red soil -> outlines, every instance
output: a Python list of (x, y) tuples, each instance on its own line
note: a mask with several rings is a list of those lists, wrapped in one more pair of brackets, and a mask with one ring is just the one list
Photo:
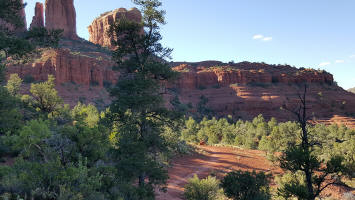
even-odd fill
[(254, 150), (236, 149), (238, 148), (224, 147), (200, 146), (196, 150), (203, 152), (178, 158), (173, 161), (172, 166), (169, 170), (168, 191), (167, 193), (158, 192), (157, 200), (172, 200), (183, 199), (183, 189), (188, 179), (193, 177), (195, 173), (201, 178), (206, 177), (212, 173), (218, 176), (218, 177), (233, 170), (241, 170), (250, 171), (254, 170), (259, 171), (270, 172), (274, 175), (278, 174), (282, 171), (271, 164), (265, 157), (265, 152)]
[[(196, 173), (199, 178), (204, 178), (211, 174), (215, 175), (220, 178), (225, 174), (233, 170), (253, 171), (252, 170), (270, 173), (274, 176), (282, 173), (282, 170), (267, 160), (265, 152), (256, 150), (251, 150), (229, 147), (198, 146), (197, 149), (198, 153), (177, 158), (172, 162), (172, 166), (169, 170), (168, 188), (167, 193), (157, 191), (157, 200), (174, 200), (183, 199), (184, 187), (190, 177), (191, 179)], [(330, 194), (340, 200), (341, 195), (350, 190), (343, 188), (334, 186), (325, 191), (326, 194)], [(277, 186), (273, 182), (272, 186)]]

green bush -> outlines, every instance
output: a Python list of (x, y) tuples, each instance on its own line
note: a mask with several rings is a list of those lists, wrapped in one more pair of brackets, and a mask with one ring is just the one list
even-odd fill
[(221, 189), (219, 185), (221, 183), (214, 177), (208, 176), (208, 177), (204, 179), (199, 179), (196, 174), (194, 177), (188, 180), (188, 184), (186, 185), (185, 186), (184, 196), (186, 200), (220, 200), (225, 199), (224, 195), (223, 194), (223, 189)]
[(256, 173), (255, 171), (251, 172), (236, 171), (228, 173), (226, 177), (221, 181), (221, 186), (222, 186), (227, 197), (231, 198), (235, 200), (267, 200), (271, 199), (270, 191), (269, 188), (270, 176), (263, 173), (264, 172)]

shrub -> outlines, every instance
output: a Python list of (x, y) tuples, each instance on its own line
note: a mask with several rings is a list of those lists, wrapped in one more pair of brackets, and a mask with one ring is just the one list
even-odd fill
[(249, 172), (236, 171), (228, 173), (226, 177), (221, 181), (221, 185), (223, 188), (227, 197), (237, 200), (267, 200), (271, 198), (269, 188), (269, 184), (270, 176), (263, 173), (264, 172), (256, 173), (255, 171)]
[(186, 200), (216, 200), (220, 199), (220, 200), (224, 199), (223, 191), (224, 190), (219, 187), (219, 181), (214, 177), (209, 176), (205, 179), (199, 179), (196, 174), (194, 177), (188, 180), (188, 184), (185, 187), (185, 189), (184, 196)]
[(16, 96), (19, 92), (21, 88), (22, 82), (23, 82), (21, 78), (17, 75), (19, 74), (11, 74), (6, 86), (7, 89), (11, 95)]

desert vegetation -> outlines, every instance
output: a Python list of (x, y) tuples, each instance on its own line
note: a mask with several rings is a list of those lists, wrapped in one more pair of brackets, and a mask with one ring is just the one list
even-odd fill
[[(284, 106), (285, 111), (293, 112), (297, 117), (295, 121), (279, 122), (273, 118), (267, 121), (260, 115), (249, 121), (234, 121), (232, 117), (218, 119), (213, 117), (213, 112), (206, 107), (208, 100), (205, 96), (201, 96), (197, 111), (202, 114), (195, 119), (186, 115), (185, 108), (176, 97), (171, 103), (176, 105), (171, 109), (166, 108), (162, 92), (166, 88), (160, 83), (172, 81), (178, 76), (178, 72), (172, 70), (167, 61), (172, 50), (161, 45), (160, 25), (165, 24), (164, 11), (160, 10), (161, 2), (157, 0), (133, 1), (143, 12), (143, 19), (140, 23), (127, 20), (123, 17), (112, 25), (108, 34), (114, 38), (112, 56), (122, 74), (116, 85), (105, 84), (111, 95), (112, 103), (104, 108), (102, 99), (97, 99), (96, 103), (101, 109), (92, 104), (85, 104), (86, 99), (82, 98), (74, 107), (64, 104), (55, 87), (55, 77), (51, 74), (44, 82), (34, 82), (33, 77), (20, 78), (18, 74), (12, 74), (5, 80), (5, 70), (8, 62), (17, 61), (25, 62), (40, 47), (57, 48), (61, 30), (47, 30), (43, 28), (36, 28), (25, 32), (23, 37), (2, 24), (0, 34), (1, 81), (0, 92), (0, 199), (77, 200), (83, 199), (108, 200), (146, 200), (155, 199), (157, 191), (166, 192), (169, 166), (171, 159), (194, 151), (193, 146), (199, 144), (237, 146), (241, 148), (262, 150), (268, 153), (268, 158), (285, 171), (284, 175), (279, 178), (276, 192), (272, 193), (270, 189), (272, 177), (262, 172), (253, 172), (234, 171), (227, 173), (222, 177), (209, 176), (201, 179), (196, 176), (188, 180), (183, 197), (188, 200), (241, 199), (288, 199), (292, 198), (310, 200), (316, 199), (324, 189), (331, 185), (345, 185), (344, 181), (348, 181), (355, 177), (355, 131), (344, 126), (315, 124), (309, 124), (306, 112), (306, 88), (300, 100), (300, 109), (294, 110)], [(22, 27), (21, 18), (18, 14), (24, 6), (20, 0), (4, 0), (0, 10), (0, 19), (14, 27)], [(31, 84), (27, 92), (23, 92), (23, 83)], [(354, 198), (349, 192), (345, 198)]]

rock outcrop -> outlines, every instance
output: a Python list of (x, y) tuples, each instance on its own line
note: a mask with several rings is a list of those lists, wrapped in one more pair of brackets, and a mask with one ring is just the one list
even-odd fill
[[(269, 64), (269, 69), (265, 68), (260, 68), (254, 63), (254, 69), (250, 69), (249, 67), (244, 67), (245, 63), (239, 63), (232, 66), (227, 65), (225, 66), (208, 67), (202, 66), (194, 67), (188, 64), (181, 64), (175, 67), (174, 70), (181, 72), (180, 79), (174, 84), (181, 89), (195, 89), (207, 87), (225, 87), (234, 84), (248, 84), (255, 85), (279, 83), (287, 84), (308, 83), (320, 83), (333, 84), (333, 76), (330, 74), (322, 71), (306, 69), (302, 70), (296, 70), (291, 67), (285, 70), (273, 71), (271, 66)], [(249, 64), (253, 66), (253, 63)]]
[(30, 29), (38, 27), (44, 27), (44, 15), (43, 4), (39, 2), (37, 2), (35, 6), (35, 14), (32, 20), (32, 22), (30, 26)]
[[(262, 113), (267, 119), (274, 117), (282, 121), (295, 119), (290, 113), (280, 110), (280, 107), (286, 103), (292, 106), (298, 102), (298, 94), (301, 90), (303, 84), (307, 83), (309, 87), (307, 100), (311, 115), (322, 123), (331, 122), (334, 115), (345, 117), (343, 121), (349, 122), (348, 126), (354, 126), (355, 106), (355, 94), (346, 91), (334, 84), (333, 76), (325, 71), (310, 69), (299, 69), (285, 65), (270, 65), (262, 63), (251, 63), (247, 62), (230, 64), (214, 61), (208, 61), (199, 63), (170, 63), (174, 70), (181, 72), (179, 78), (173, 83), (166, 85), (165, 97), (167, 106), (172, 107), (177, 98), (182, 104), (179, 108), (187, 109), (189, 114), (221, 117), (230, 115), (237, 119), (249, 120)], [(114, 70), (115, 63), (110, 58), (109, 54), (91, 43), (76, 41), (75, 46), (70, 46), (72, 41), (66, 43), (62, 41), (60, 46), (71, 47), (67, 49), (47, 50), (42, 56), (31, 64), (7, 66), (7, 74), (17, 73), (25, 80), (29, 78), (36, 81), (46, 81), (49, 73), (56, 76), (56, 85), (59, 93), (63, 98), (65, 102), (73, 106), (79, 101), (85, 99), (85, 103), (98, 103), (104, 107), (111, 101), (109, 95), (103, 87), (114, 84), (118, 81), (120, 73)], [(26, 84), (27, 89), (30, 84)]]
[(107, 12), (101, 15), (100, 17), (96, 18), (88, 28), (90, 35), (89, 41), (95, 44), (99, 44), (99, 45), (111, 48), (112, 46), (112, 38), (107, 35), (107, 33), (110, 27), (114, 22), (123, 17), (125, 17), (130, 20), (134, 21), (139, 22), (142, 20), (142, 16), (139, 10), (135, 8), (133, 8), (127, 11), (125, 8), (120, 8), (113, 11)]
[(21, 78), (30, 77), (36, 81), (46, 81), (48, 74), (55, 74), (57, 86), (66, 83), (72, 83), (79, 84), (83, 86), (96, 86), (103, 87), (105, 82), (113, 83), (117, 82), (119, 74), (118, 72), (111, 70), (114, 63), (109, 60), (103, 60), (100, 56), (94, 57), (95, 56), (90, 57), (86, 55), (81, 55), (77, 53), (74, 53), (67, 49), (60, 49), (56, 50), (50, 50), (45, 52), (40, 59), (30, 64), (12, 66), (8, 68), (8, 74), (14, 73), (18, 73)]
[(45, 25), (47, 29), (62, 29), (63, 31), (63, 37), (65, 37), (71, 39), (78, 39), (77, 33), (76, 30), (76, 13), (74, 5), (74, 0), (46, 0), (45, 3), (45, 14), (46, 20)]

